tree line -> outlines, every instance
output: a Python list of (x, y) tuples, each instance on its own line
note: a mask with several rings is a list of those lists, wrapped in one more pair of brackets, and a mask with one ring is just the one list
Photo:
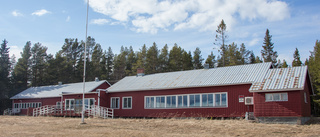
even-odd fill
[[(274, 67), (284, 68), (289, 66), (285, 60), (277, 60), (278, 54), (274, 49), (274, 43), (272, 43), (272, 38), (268, 29), (266, 31), (263, 44), (262, 45), (261, 56), (256, 56), (253, 51), (248, 50), (243, 42), (239, 45), (233, 42), (229, 44), (225, 44), (228, 38), (226, 29), (226, 25), (223, 20), (217, 27), (215, 39), (215, 45), (219, 46), (219, 54), (215, 55), (212, 51), (206, 58), (202, 57), (200, 48), (196, 47), (194, 51), (187, 51), (177, 44), (174, 44), (170, 50), (166, 43), (161, 49), (155, 42), (149, 47), (144, 44), (137, 52), (131, 46), (127, 47), (121, 46), (120, 54), (114, 54), (110, 46), (106, 50), (90, 36), (87, 39), (87, 57), (84, 57), (85, 46), (85, 41), (80, 41), (76, 38), (66, 38), (60, 50), (55, 55), (47, 54), (47, 47), (38, 42), (33, 44), (29, 40), (25, 45), (21, 53), (21, 57), (16, 61), (14, 56), (9, 57), (8, 40), (3, 40), (0, 50), (1, 61), (0, 72), (0, 96), (1, 100), (0, 113), (3, 109), (11, 107), (9, 98), (18, 93), (30, 87), (50, 85), (55, 85), (59, 82), (66, 83), (73, 83), (82, 81), (84, 65), (84, 59), (86, 59), (86, 81), (93, 81), (95, 77), (114, 83), (126, 76), (135, 76), (137, 68), (144, 68), (146, 74), (198, 69), (202, 69), (204, 64), (208, 64), (210, 68), (248, 64), (267, 62), (272, 62)], [(301, 60), (297, 47), (293, 55), (294, 59), (290, 66), (294, 66), (308, 65), (314, 88), (318, 94), (320, 89), (320, 59), (320, 42), (316, 40), (316, 44), (309, 58), (303, 64)], [(318, 95), (313, 100), (319, 104), (314, 105), (315, 108), (319, 108), (320, 99)]]

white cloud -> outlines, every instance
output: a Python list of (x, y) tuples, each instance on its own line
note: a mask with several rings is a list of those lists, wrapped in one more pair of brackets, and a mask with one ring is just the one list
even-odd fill
[(40, 9), (42, 10), (38, 10), (32, 13), (31, 15), (42, 16), (46, 14), (48, 14), (52, 12), (45, 10), (47, 9)]
[(23, 16), (23, 14), (16, 10), (11, 13), (11, 14), (16, 17), (19, 16)]
[(103, 25), (109, 23), (109, 20), (105, 19), (93, 19), (91, 22), (94, 24)]
[(254, 46), (258, 46), (257, 45), (260, 41), (262, 39), (258, 38), (255, 38), (250, 41), (249, 42), (248, 46), (250, 47)]
[(158, 30), (166, 30), (170, 29), (177, 30), (181, 30), (190, 28), (197, 29), (200, 31), (215, 31), (216, 27), (221, 21), (223, 18), (227, 23), (230, 30), (237, 23), (237, 19), (248, 20), (254, 20), (258, 19), (264, 21), (278, 21), (290, 17), (288, 5), (284, 2), (275, 0), (269, 1), (271, 0), (226, 0), (222, 1), (212, 0), (172, 0), (168, 1), (148, 0), (91, 0), (90, 3), (91, 8), (96, 12), (101, 13), (110, 17), (116, 22), (120, 22), (132, 25), (132, 29), (138, 32), (149, 33), (157, 33)]
[(17, 46), (7, 46), (11, 49), (9, 49), (10, 57), (13, 55), (15, 55), (16, 59), (16, 62), (20, 57), (21, 59), (21, 55), (20, 52), (22, 52), (22, 49)]
[(69, 15), (66, 20), (66, 22), (69, 22), (71, 18)]

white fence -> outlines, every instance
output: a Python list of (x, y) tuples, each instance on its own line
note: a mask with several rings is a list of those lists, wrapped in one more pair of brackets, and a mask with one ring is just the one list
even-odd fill
[(13, 108), (9, 108), (5, 110), (4, 109), (3, 115), (13, 115), (17, 113), (20, 113), (20, 109), (19, 108), (15, 108), (11, 109)]
[[(71, 116), (77, 114), (81, 115), (82, 114), (77, 111), (73, 110), (66, 110), (62, 108), (60, 107), (62, 106), (51, 105), (48, 105), (37, 108), (34, 108), (33, 111), (33, 115), (34, 117), (39, 116), (59, 115), (62, 116)], [(103, 118), (113, 118), (114, 114), (114, 113), (113, 109), (108, 108), (94, 105), (93, 104), (90, 108), (86, 108), (85, 113), (86, 116), (100, 117)]]

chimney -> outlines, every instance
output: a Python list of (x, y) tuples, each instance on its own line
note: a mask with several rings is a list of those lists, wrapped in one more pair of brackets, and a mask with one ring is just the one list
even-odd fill
[(95, 77), (95, 82), (99, 82), (99, 78), (97, 77)]
[(144, 69), (142, 68), (138, 68), (137, 71), (137, 76), (144, 76)]
[(61, 80), (60, 82), (59, 80), (58, 85), (61, 86), (62, 84)]
[(209, 69), (209, 64), (204, 64), (204, 69)]

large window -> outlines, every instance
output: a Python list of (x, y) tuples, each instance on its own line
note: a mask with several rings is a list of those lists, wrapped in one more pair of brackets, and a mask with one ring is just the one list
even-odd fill
[(123, 104), (122, 108), (125, 109), (131, 109), (132, 107), (132, 97), (123, 97)]
[(265, 97), (266, 102), (277, 101), (288, 101), (288, 94), (286, 93), (267, 93), (266, 92)]
[(119, 105), (120, 99), (119, 97), (111, 97), (111, 102), (110, 107), (115, 109), (119, 109)]
[(149, 108), (147, 109), (154, 108), (184, 108), (189, 107), (187, 108), (206, 107), (227, 107), (227, 94), (228, 93), (225, 92), (221, 93), (213, 93), (193, 94), (171, 95), (153, 96), (145, 96), (145, 108)]

